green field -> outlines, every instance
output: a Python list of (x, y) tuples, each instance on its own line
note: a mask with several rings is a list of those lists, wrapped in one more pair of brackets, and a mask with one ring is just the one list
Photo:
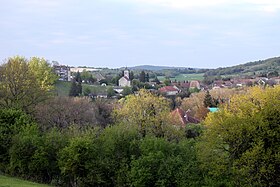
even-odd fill
[(0, 187), (51, 187), (48, 185), (40, 184), (36, 183), (23, 180), (11, 177), (7, 177), (7, 176), (0, 175)]
[[(57, 81), (55, 85), (55, 94), (59, 96), (68, 96), (69, 94), (70, 89), (71, 85), (71, 82)], [(87, 88), (88, 88), (92, 91), (91, 92), (96, 94), (99, 93), (106, 93), (106, 91), (107, 87), (98, 85), (94, 85), (82, 84), (83, 90)]]
[[(201, 74), (180, 74), (174, 78), (170, 78), (171, 81), (177, 80), (178, 81), (185, 81), (183, 80), (187, 81), (196, 80), (201, 80), (199, 81), (203, 80), (203, 77), (204, 73), (199, 73)], [(165, 76), (158, 76), (158, 78), (160, 81), (164, 81), (165, 80)]]

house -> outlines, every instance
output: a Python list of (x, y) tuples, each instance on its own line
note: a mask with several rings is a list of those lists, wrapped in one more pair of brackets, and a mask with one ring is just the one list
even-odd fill
[(199, 81), (195, 80), (193, 81), (191, 81), (190, 84), (189, 88), (192, 89), (196, 88), (199, 89), (201, 88), (200, 85)]
[(99, 72), (92, 72), (93, 77), (95, 77), (97, 82), (98, 82), (102, 80), (106, 78)]
[(190, 83), (188, 82), (172, 82), (171, 85), (174, 86), (175, 86), (182, 89), (189, 89), (190, 85)]
[(71, 81), (71, 76), (70, 67), (69, 67), (65, 65), (53, 65), (53, 68), (55, 72), (59, 78), (59, 80), (64, 81)]
[(120, 87), (125, 87), (126, 86), (130, 87), (131, 86), (131, 82), (129, 78), (129, 71), (127, 68), (124, 72), (124, 76), (119, 79), (118, 82)]
[(186, 112), (183, 110), (179, 108), (176, 108), (175, 110), (171, 112), (171, 114), (172, 118), (176, 125), (180, 125), (180, 126), (184, 127), (188, 124), (192, 123), (193, 124), (197, 124), (201, 122), (197, 119), (191, 116), (190, 115), (190, 110), (186, 111)]
[(161, 88), (160, 87), (159, 92), (166, 95), (167, 96), (173, 96), (177, 95), (180, 91), (180, 89), (178, 87), (174, 86), (166, 86)]

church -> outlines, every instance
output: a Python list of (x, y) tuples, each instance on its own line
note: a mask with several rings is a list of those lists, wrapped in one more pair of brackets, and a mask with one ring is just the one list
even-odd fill
[(120, 87), (125, 87), (126, 86), (130, 87), (131, 86), (131, 82), (129, 78), (129, 71), (130, 70), (126, 69), (124, 71), (124, 76), (120, 78), (118, 82)]

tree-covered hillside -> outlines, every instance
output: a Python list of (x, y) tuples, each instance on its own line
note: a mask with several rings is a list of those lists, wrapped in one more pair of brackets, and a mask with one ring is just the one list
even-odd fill
[(258, 74), (266, 74), (270, 72), (277, 71), (279, 72), (280, 70), (280, 57), (273, 57), (275, 58), (270, 58), (265, 60), (261, 60), (235, 66), (222, 68), (219, 68), (207, 71), (207, 72), (204, 74), (208, 76), (225, 75), (252, 75), (257, 73)]

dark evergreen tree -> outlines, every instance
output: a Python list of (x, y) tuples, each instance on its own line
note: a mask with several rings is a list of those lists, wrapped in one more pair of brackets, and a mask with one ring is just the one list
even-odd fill
[(129, 79), (132, 81), (134, 78), (134, 74), (132, 70), (130, 73), (129, 71)]
[(82, 84), (83, 83), (79, 82), (77, 84), (77, 92), (78, 96), (82, 94)]
[(141, 71), (139, 78), (140, 83), (141, 82), (145, 82), (146, 78), (146, 75), (144, 71)]
[(207, 107), (212, 107), (213, 105), (213, 101), (212, 97), (209, 92), (210, 91), (207, 91), (204, 99), (204, 105), (207, 109)]
[(75, 81), (78, 82), (82, 82), (82, 80), (80, 72), (78, 71), (75, 77)]
[(70, 86), (69, 96), (73, 96), (74, 97), (78, 96), (82, 94), (82, 83), (81, 74), (78, 72), (75, 77), (72, 81), (71, 88)]
[(158, 78), (156, 77), (155, 76), (154, 82), (156, 82), (156, 84), (160, 84), (160, 82)]
[(149, 82), (149, 73), (146, 73), (145, 80), (145, 82)]
[(77, 87), (77, 85), (75, 79), (73, 79), (71, 85), (69, 93), (69, 96), (75, 97), (78, 96)]
[(77, 96), (81, 95), (82, 93), (82, 80), (80, 72), (78, 70), (78, 72), (75, 78), (76, 80), (76, 88)]

